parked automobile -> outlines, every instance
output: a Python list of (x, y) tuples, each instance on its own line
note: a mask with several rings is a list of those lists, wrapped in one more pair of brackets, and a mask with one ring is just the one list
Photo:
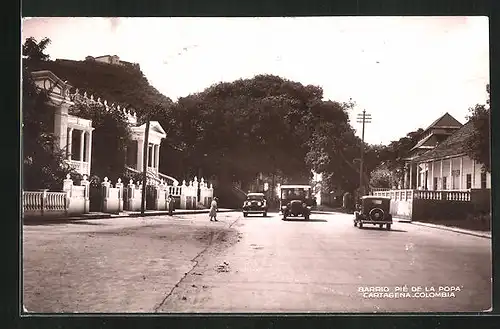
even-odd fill
[(261, 214), (265, 217), (267, 216), (268, 204), (266, 199), (264, 193), (259, 193), (256, 192), (252, 193), (248, 193), (246, 199), (243, 204), (243, 214), (245, 218), (249, 214)]
[(305, 220), (309, 220), (312, 208), (315, 204), (315, 199), (312, 192), (312, 187), (308, 185), (282, 185), (280, 188), (280, 208), (283, 218), (281, 219), (286, 220), (290, 217), (304, 217)]
[(354, 226), (357, 227), (362, 228), (364, 224), (370, 224), (377, 225), (381, 228), (383, 228), (385, 224), (387, 230), (391, 230), (392, 220), (392, 216), (389, 211), (390, 209), (390, 198), (386, 197), (372, 196), (364, 196), (360, 198), (360, 203), (356, 205), (357, 210), (354, 213), (355, 216), (354, 221)]

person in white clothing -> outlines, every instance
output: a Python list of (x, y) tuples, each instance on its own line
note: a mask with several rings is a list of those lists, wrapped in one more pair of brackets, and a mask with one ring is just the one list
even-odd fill
[(210, 221), (217, 221), (217, 217), (216, 219), (217, 213), (217, 199), (218, 198), (214, 197), (211, 203), (211, 205), (209, 215)]

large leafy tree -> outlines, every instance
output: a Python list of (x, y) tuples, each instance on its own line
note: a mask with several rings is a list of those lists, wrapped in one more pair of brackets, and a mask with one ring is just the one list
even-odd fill
[(388, 170), (392, 173), (394, 183), (395, 182), (399, 182), (403, 179), (404, 171), (403, 171), (405, 163), (404, 159), (408, 154), (410, 150), (417, 142), (423, 132), (423, 128), (420, 128), (415, 131), (410, 132), (405, 136), (399, 139), (400, 140), (393, 141), (388, 145), (380, 149), (378, 158), (380, 163)]
[(22, 46), (22, 55), (28, 60), (36, 62), (49, 60), (50, 56), (44, 52), (51, 41), (49, 38), (43, 38), (39, 43), (34, 37), (30, 37), (25, 40), (25, 42)]
[[(482, 105), (478, 104), (472, 108), (469, 109), (470, 114), (469, 118), (472, 122), (474, 128), (471, 136), (466, 140), (465, 145), (466, 151), (471, 158), (481, 163), (484, 171), (491, 172), (490, 143), (490, 114), (489, 99), (485, 102), (489, 105)], [(490, 93), (490, 89), (488, 83), (487, 88), (488, 96)]]
[(219, 180), (228, 181), (236, 179), (248, 182), (254, 179), (258, 172), (272, 174), (282, 170), (284, 176), (309, 176), (309, 168), (304, 160), (308, 147), (305, 143), (311, 132), (310, 112), (313, 105), (321, 101), (322, 89), (314, 86), (306, 86), (271, 75), (260, 75), (250, 79), (242, 79), (229, 83), (221, 83), (211, 86), (202, 92), (179, 99), (172, 112), (173, 121), (176, 123), (171, 135), (178, 142), (170, 144), (183, 146), (181, 151), (165, 153), (161, 162), (163, 170), (169, 170), (175, 159), (184, 164), (176, 169), (179, 176), (196, 174), (202, 171), (204, 177), (215, 175)]
[(126, 172), (125, 168), (126, 164), (126, 147), (131, 143), (131, 132), (129, 124), (123, 112), (118, 110), (106, 110), (105, 106), (94, 103), (77, 102), (70, 110), (70, 113), (86, 119), (92, 120), (92, 124), (95, 129), (92, 134), (92, 148), (91, 169), (93, 174), (101, 178), (106, 177), (113, 180), (125, 177)]

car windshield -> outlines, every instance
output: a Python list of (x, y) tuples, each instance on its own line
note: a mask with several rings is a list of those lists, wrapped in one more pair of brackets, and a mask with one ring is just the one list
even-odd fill
[(262, 195), (248, 195), (247, 198), (247, 200), (258, 200), (260, 201), (264, 199), (264, 196)]
[(296, 198), (300, 199), (309, 198), (311, 197), (311, 193), (310, 188), (294, 188), (292, 189), (282, 189), (281, 194), (282, 199), (292, 199)]

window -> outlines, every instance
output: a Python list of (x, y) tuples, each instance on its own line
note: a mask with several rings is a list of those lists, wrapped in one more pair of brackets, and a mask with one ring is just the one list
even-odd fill
[(466, 189), (471, 189), (472, 185), (472, 176), (471, 174), (467, 174), (466, 177)]
[(442, 177), (442, 189), (445, 190), (447, 189), (447, 177), (445, 176), (446, 177)]
[(481, 173), (481, 188), (484, 189), (487, 187), (486, 173)]
[(438, 179), (439, 178), (435, 177), (433, 179), (433, 190), (438, 190)]

